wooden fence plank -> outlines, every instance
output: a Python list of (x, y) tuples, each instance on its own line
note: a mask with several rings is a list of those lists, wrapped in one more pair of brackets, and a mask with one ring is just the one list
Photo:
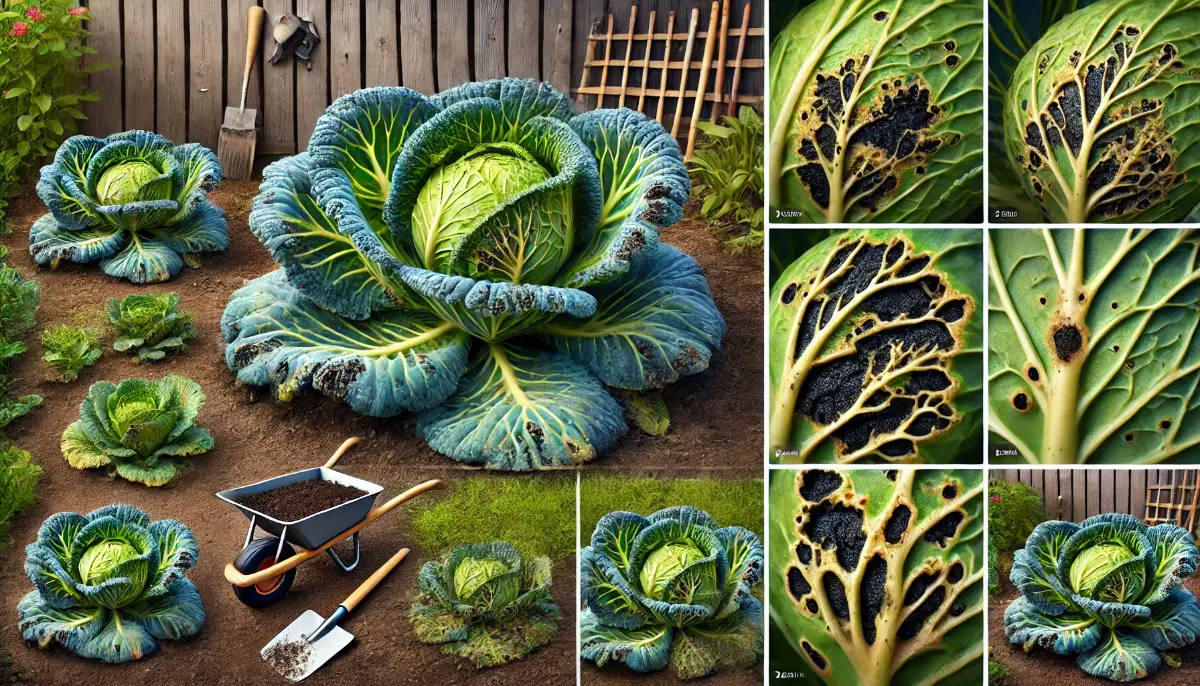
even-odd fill
[[(295, 63), (295, 98), (296, 142), (297, 150), (306, 150), (309, 140), (319, 118), (329, 104), (329, 52), (321, 46), (313, 54), (313, 58), (310, 64), (299, 61)], [(331, 36), (330, 25), (326, 10), (326, 3), (322, 0), (296, 0), (296, 16), (312, 21), (318, 32), (324, 39)]]
[(361, 6), (357, 3), (347, 2), (336, 2), (332, 4), (330, 20), (330, 96), (334, 100), (341, 96), (361, 88), (363, 78), (361, 62), (362, 52), (360, 17)]
[(155, 62), (154, 17), (153, 0), (125, 0), (124, 9), (126, 20), (124, 24), (124, 108), (125, 112), (124, 129), (155, 130)]
[(1137, 517), (1141, 518), (1141, 513), (1133, 512), (1130, 508), (1130, 474), (1129, 470), (1120, 470), (1114, 470), (1115, 511), (1119, 513), (1124, 513), (1131, 514)]
[(1044, 497), (1043, 502), (1045, 503), (1047, 512), (1051, 519), (1057, 519), (1061, 506), (1059, 499), (1059, 484), (1057, 470), (1042, 470), (1044, 486)]
[(1060, 469), (1057, 470), (1059, 485), (1059, 496), (1061, 500), (1062, 512), (1061, 519), (1064, 521), (1074, 521), (1074, 510), (1073, 487), (1071, 470)]
[(100, 54), (88, 56), (88, 64), (105, 63), (115, 66), (89, 75), (89, 89), (102, 95), (99, 101), (85, 103), (84, 112), (88, 117), (83, 126), (84, 132), (96, 136), (105, 136), (121, 131), (123, 127), (122, 112), (123, 108), (121, 54), (120, 1), (116, 0), (92, 0), (88, 3), (91, 19), (88, 23), (88, 28), (91, 33), (87, 43)]
[[(158, 3), (156, 16), (158, 44), (157, 50), (156, 91), (157, 110), (155, 131), (176, 143), (184, 143), (187, 139), (187, 81), (184, 30), (185, 25), (183, 4), (177, 1), (165, 0)], [(243, 27), (243, 46), (244, 50), (244, 31)]]
[(369, 87), (384, 86), (395, 86), (400, 84), (397, 39), (397, 8), (394, 0), (365, 0), (366, 28), (365, 42), (366, 46), (365, 56), (366, 62), (365, 85)]
[(1073, 521), (1081, 521), (1087, 517), (1087, 491), (1086, 474), (1085, 470), (1076, 469), (1071, 471), (1072, 483), (1072, 497)]
[(188, 9), (189, 38), (188, 119), (188, 139), (216, 150), (223, 114), (224, 88), (223, 80), (224, 74), (223, 56), (224, 52), (224, 42), (221, 0), (189, 0)]
[(480, 81), (504, 76), (505, 68), (504, 11), (504, 0), (474, 0), (474, 51), (475, 58), (474, 79)]
[(437, 90), (443, 91), (470, 81), (471, 67), (469, 59), (468, 44), (467, 0), (434, 0), (437, 4)]
[(573, 0), (544, 0), (545, 7), (542, 77), (563, 94), (569, 94), (573, 78), (572, 69), (573, 15)]
[[(539, 0), (508, 0), (507, 31), (507, 76), (538, 79), (542, 78), (539, 60), (539, 51), (536, 47), (542, 39), (539, 35), (541, 10)], [(547, 0), (548, 4), (553, 4), (554, 0)], [(475, 27), (479, 29), (478, 19)]]
[(433, 56), (434, 38), (432, 34), (431, 2), (436, 0), (400, 0), (400, 52), (401, 62), (400, 69), (402, 82), (404, 86), (428, 95), (434, 94), (436, 90)]
[(1087, 508), (1088, 518), (1102, 513), (1102, 503), (1101, 496), (1102, 496), (1099, 470), (1094, 469), (1086, 470), (1086, 478), (1088, 495), (1087, 499), (1088, 503)]
[(1003, 476), (1004, 480), (1010, 483), (1019, 483), (1019, 471), (1015, 469), (1007, 469), (1003, 471)]
[[(282, 16), (292, 12), (292, 2), (288, 0), (263, 0), (263, 6), (268, 14), (263, 39), (263, 101), (262, 110), (263, 134), (257, 145), (259, 152), (265, 154), (293, 154), (296, 150), (296, 139), (294, 123), (295, 106), (294, 97), (294, 59), (283, 60), (273, 65), (265, 63), (274, 52), (275, 43), (272, 37), (272, 30)], [(317, 52), (324, 52), (328, 46), (322, 45)]]
[(1131, 514), (1139, 519), (1144, 518), (1145, 512), (1145, 502), (1148, 470), (1143, 470), (1139, 469), (1130, 471), (1130, 510)]
[[(240, 104), (242, 82), (245, 63), (246, 42), (248, 30), (248, 8), (259, 4), (258, 0), (226, 0), (226, 89), (225, 102), (226, 106), (236, 106)], [(259, 110), (261, 101), (261, 78), (264, 62), (271, 54), (263, 54), (261, 46), (256, 58), (247, 83), (246, 108)], [(161, 17), (164, 4), (177, 4), (167, 0), (159, 2), (159, 33), (161, 38), (163, 28)], [(269, 34), (273, 27), (264, 23), (263, 32)], [(161, 54), (165, 46), (160, 37), (158, 49)], [(162, 88), (160, 84), (160, 107), (162, 100)], [(257, 119), (261, 122), (261, 111)]]

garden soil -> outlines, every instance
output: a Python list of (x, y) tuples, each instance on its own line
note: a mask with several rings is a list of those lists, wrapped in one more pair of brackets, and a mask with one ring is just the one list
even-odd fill
[[(1059, 656), (1050, 651), (1037, 649), (1031, 654), (1024, 653), (1021, 647), (1010, 644), (1004, 632), (1004, 611), (1020, 594), (1007, 581), (1002, 592), (989, 600), (988, 616), (990, 656), (1008, 670), (1008, 676), (1001, 681), (993, 680), (993, 686), (1100, 686), (1114, 682), (1090, 676), (1077, 666), (1075, 656)], [(1137, 682), (1146, 686), (1200, 684), (1200, 641), (1190, 646), (1174, 652), (1181, 659), (1181, 665), (1176, 668), (1165, 666), (1155, 675)], [(1194, 577), (1185, 582), (1185, 588), (1200, 597), (1200, 577)]]
[[(56, 270), (39, 269), (28, 256), (28, 228), (44, 211), (32, 188), (10, 206), (9, 263), (43, 285), (37, 329), (87, 319), (101, 326), (104, 300), (133, 293), (178, 291), (182, 308), (195, 314), (200, 334), (186, 355), (139, 367), (132, 358), (109, 349), (71, 385), (52, 382), (35, 332), (28, 336), (29, 351), (12, 365), (19, 391), (41, 393), (45, 405), (10, 426), (10, 437), (44, 467), (38, 502), (12, 520), (12, 545), (0, 558), (0, 652), (13, 652), (15, 670), (24, 681), (40, 685), (211, 684), (283, 683), (258, 653), (268, 640), (308, 608), (325, 615), (399, 548), (410, 544), (405, 507), (371, 525), (362, 533), (363, 559), (357, 571), (342, 574), (325, 555), (299, 566), (292, 591), (272, 606), (254, 611), (237, 601), (221, 571), (237, 557), (248, 523), (238, 511), (213, 496), (218, 491), (322, 464), (349, 435), (365, 439), (339, 462), (339, 470), (384, 486), (379, 503), (428, 478), (452, 481), (467, 471), (428, 448), (406, 418), (368, 419), (318, 394), (307, 394), (288, 404), (276, 403), (267, 392), (237, 386), (224, 361), (218, 320), (233, 289), (277, 267), (246, 223), (257, 182), (228, 182), (210, 197), (229, 214), (231, 245), (225, 253), (202, 256), (203, 268), (186, 270), (169, 283), (139, 286), (105, 276), (96, 265), (63, 264)], [(62, 650), (27, 650), (17, 634), (15, 606), (32, 586), (23, 572), (24, 550), (45, 518), (58, 511), (86, 512), (111, 503), (132, 503), (156, 518), (176, 518), (194, 530), (200, 546), (200, 561), (189, 577), (199, 586), (208, 618), (200, 634), (189, 641), (165, 641), (160, 655), (117, 666), (82, 660)], [(686, 379), (664, 393), (672, 417), (668, 436), (653, 438), (632, 431), (612, 452), (588, 465), (587, 470), (678, 470), (683, 468), (760, 474), (762, 435), (762, 262), (758, 250), (739, 257), (722, 251), (705, 224), (691, 219), (664, 232), (663, 238), (694, 256), (707, 270), (717, 303), (729, 326), (724, 345), (707, 372)], [(211, 431), (217, 444), (171, 487), (151, 488), (109, 478), (103, 471), (81, 472), (68, 467), (58, 447), (62, 433), (79, 415), (79, 406), (92, 382), (139, 377), (156, 379), (167, 374), (185, 375), (200, 383), (208, 401), (197, 422)], [(358, 641), (306, 681), (312, 684), (418, 683), (427, 684), (569, 684), (575, 680), (575, 560), (555, 563), (553, 593), (563, 613), (563, 630), (553, 642), (527, 658), (504, 667), (477, 672), (465, 661), (415, 641), (407, 619), (425, 551), (416, 550), (345, 623)]]

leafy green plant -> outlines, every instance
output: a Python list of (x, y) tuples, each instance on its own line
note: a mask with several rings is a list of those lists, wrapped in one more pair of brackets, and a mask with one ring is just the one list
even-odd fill
[(0, 226), (8, 197), (14, 194), (35, 163), (53, 152), (65, 137), (78, 131), (78, 121), (87, 118), (80, 109), (84, 101), (97, 101), (100, 96), (87, 90), (88, 75), (110, 67), (105, 64), (85, 64), (86, 56), (98, 53), (83, 43), (90, 34), (82, 25), (89, 18), (86, 8), (76, 7), (76, 0), (11, 0), (0, 5), (0, 131), (5, 132), (0, 148)]
[(206, 619), (198, 589), (185, 575), (198, 559), (198, 546), (193, 532), (177, 520), (151, 520), (147, 514), (131, 505), (111, 505), (83, 515), (66, 512), (53, 515), (42, 524), (36, 541), (26, 548), (25, 572), (37, 588), (23, 597), (18, 606), (18, 628), (24, 640), (45, 649), (55, 642), (79, 656), (115, 664), (139, 659), (158, 651), (159, 641), (186, 638), (197, 633)]
[(1008, 683), (1007, 678), (1009, 675), (1009, 670), (1001, 663), (993, 659), (989, 659), (988, 668), (988, 682), (989, 686), (1004, 686)]
[(221, 167), (214, 152), (197, 143), (175, 146), (162, 136), (146, 131), (126, 131), (103, 139), (74, 135), (60, 146), (52, 163), (42, 168), (37, 193), (50, 212), (35, 222), (29, 233), (30, 256), (39, 264), (55, 267), (64, 259), (81, 264), (99, 260), (104, 273), (140, 284), (167, 281), (181, 271), (186, 257), (194, 253), (224, 250), (230, 242), (224, 210), (207, 200), (207, 194), (221, 184)]
[(67, 325), (62, 325), (42, 331), (42, 342), (44, 349), (43, 360), (59, 374), (58, 381), (68, 382), (76, 380), (80, 370), (95, 363), (101, 356), (103, 351), (100, 347), (100, 332), (94, 329), (80, 328)]
[(184, 354), (188, 350), (186, 342), (198, 337), (192, 313), (178, 311), (180, 296), (175, 292), (163, 294), (131, 295), (120, 298), (109, 298), (105, 304), (105, 311), (109, 324), (116, 335), (112, 347), (119, 352), (135, 351), (139, 362), (151, 362), (164, 360), (169, 354)]
[(1022, 545), (1036, 526), (1047, 519), (1046, 509), (1042, 499), (1032, 487), (1024, 483), (992, 479), (988, 486), (989, 501), (988, 510), (988, 525), (989, 539), (1001, 550), (1014, 550)]
[(434, 450), (453, 459), (494, 469), (521, 470), (580, 465), (609, 450), (628, 429), (621, 406), (604, 386), (636, 391), (661, 388), (706, 368), (726, 329), (701, 269), (691, 257), (658, 241), (658, 230), (679, 221), (691, 186), (677, 144), (660, 125), (631, 110), (597, 110), (576, 116), (572, 99), (535, 80), (503, 79), (454, 87), (432, 99), (404, 88), (370, 88), (341, 97), (320, 118), (306, 152), (268, 166), (249, 225), (283, 267), (234, 292), (221, 321), (227, 362), (241, 383), (272, 388), (285, 401), (310, 387), (343, 402), (358, 412), (379, 418), (417, 411), (416, 428)]
[(601, 518), (581, 556), (581, 594), (586, 607), (581, 616), (581, 656), (601, 667), (614, 659), (641, 673), (661, 670), (669, 664), (680, 679), (700, 678), (723, 669), (744, 668), (754, 664), (763, 653), (762, 605), (751, 591), (762, 580), (763, 548), (757, 534), (736, 526), (721, 528), (709, 514), (690, 506), (666, 508), (646, 517), (630, 512), (613, 512)]
[(965, 219), (982, 204), (983, 72), (983, 31), (979, 3), (968, 0), (873, 0), (869, 2), (817, 0), (800, 11), (772, 42), (770, 61), (770, 140), (767, 151), (772, 220), (810, 222), (941, 222)]
[(771, 407), (769, 445), (773, 462), (979, 462), (982, 456), (982, 401), (981, 230), (926, 230), (857, 230), (838, 232), (804, 253), (781, 274), (772, 287), (768, 328)]
[(703, 136), (699, 141), (690, 162), (689, 172), (694, 179), (692, 196), (704, 199), (698, 214), (721, 229), (722, 234), (744, 231), (746, 233), (725, 239), (726, 245), (739, 252), (748, 247), (761, 246), (763, 241), (763, 121), (753, 107), (741, 106), (737, 116), (724, 116), (724, 125), (701, 121), (697, 125)]
[(1100, 514), (1079, 524), (1057, 521), (1040, 524), (1015, 556), (1011, 579), (1023, 595), (1008, 606), (1004, 615), (1005, 631), (1011, 642), (1030, 652), (1039, 647), (1061, 655), (1076, 655), (1079, 667), (1091, 675), (1116, 681), (1131, 681), (1155, 674), (1165, 660), (1160, 652), (1192, 645), (1200, 631), (1200, 607), (1190, 592), (1180, 586), (1196, 571), (1198, 552), (1189, 531), (1167, 523), (1148, 527), (1129, 514)]
[[(1103, 0), (1061, 17), (1022, 56), (1004, 93), (1003, 110), (1004, 147), (1024, 193), (1037, 207), (1042, 220), (1063, 223), (1106, 222), (1176, 222), (1200, 218), (1199, 137), (1194, 132), (1194, 112), (1200, 104), (1200, 95), (1193, 86), (1198, 66), (1193, 62), (1200, 40), (1193, 27), (1200, 21), (1200, 4), (1190, 0)], [(1067, 3), (1049, 3), (1060, 11)]]
[(551, 562), (546, 556), (525, 560), (510, 543), (497, 543), (457, 546), (441, 560), (427, 562), (420, 571), (418, 600), (412, 606), (410, 616), (417, 638), (424, 643), (441, 644), (446, 653), (470, 659), (477, 668), (498, 666), (524, 657), (557, 636), (560, 612), (551, 595)]
[(213, 448), (213, 439), (208, 430), (193, 425), (206, 400), (198, 383), (180, 376), (167, 376), (157, 382), (140, 379), (127, 379), (116, 385), (106, 381), (93, 384), (81, 406), (81, 418), (68, 427), (61, 438), (61, 450), (68, 463), (77, 469), (107, 467), (112, 475), (149, 486), (161, 486), (174, 480), (190, 462), (186, 457), (205, 453)]
[(20, 396), (13, 391), (15, 380), (7, 372), (9, 363), (27, 350), (26, 344), (17, 339), (36, 326), (36, 311), (40, 304), (40, 285), (35, 281), (24, 279), (18, 270), (6, 264), (8, 248), (0, 245), (0, 430), (41, 404), (42, 398), (35, 394)]
[(809, 663), (807, 670), (824, 683), (875, 686), (910, 684), (974, 685), (982, 682), (984, 621), (983, 478), (980, 470), (929, 470), (773, 471), (769, 496), (772, 520), (770, 601), (772, 621)]
[(42, 468), (31, 461), (29, 453), (11, 444), (5, 444), (0, 449), (0, 553), (7, 547), (9, 523), (13, 515), (30, 506), (35, 501), (35, 488), (43, 472)]
[(1065, 464), (1081, 463), (1136, 464), (1195, 461), (1200, 452), (1200, 440), (1194, 437), (1200, 425), (1191, 410), (1200, 373), (1200, 349), (1191, 344), (1200, 316), (1200, 267), (1200, 235), (1186, 230), (1157, 229), (1101, 230), (1000, 230), (991, 232), (988, 253), (990, 280), (988, 426), (995, 444), (1015, 451), (993, 451), (995, 461)]

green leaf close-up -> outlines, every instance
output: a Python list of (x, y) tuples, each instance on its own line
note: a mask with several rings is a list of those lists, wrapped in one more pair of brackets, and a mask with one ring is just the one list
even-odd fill
[(773, 631), (772, 653), (776, 655), (776, 639), (782, 636), (791, 658), (785, 665), (773, 659), (772, 669), (802, 674), (801, 684), (840, 686), (847, 685), (974, 686), (982, 681), (986, 560), (984, 556), (983, 478), (980, 470), (773, 470), (770, 483), (770, 615)]
[(990, 449), (994, 461), (1057, 464), (1094, 463), (1119, 464), (1200, 463), (1200, 418), (1193, 412), (1200, 373), (1200, 346), (1195, 335), (1200, 323), (1200, 235), (1185, 229), (1010, 229), (989, 232), (988, 395)]
[(816, 0), (799, 11), (772, 41), (769, 76), (770, 99), (766, 176), (771, 202), (769, 220), (781, 222), (877, 222), (900, 223), (980, 221), (983, 190), (983, 28), (980, 2), (969, 0)]

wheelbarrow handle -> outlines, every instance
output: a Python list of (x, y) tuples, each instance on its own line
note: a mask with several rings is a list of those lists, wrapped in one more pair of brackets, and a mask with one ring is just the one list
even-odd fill
[(357, 606), (387, 576), (392, 572), (399, 563), (405, 559), (409, 552), (409, 548), (402, 548), (372, 574), (340, 604), (349, 611), (353, 611)]
[(323, 466), (325, 469), (331, 469), (349, 449), (358, 444), (362, 440), (357, 435), (346, 439)]

